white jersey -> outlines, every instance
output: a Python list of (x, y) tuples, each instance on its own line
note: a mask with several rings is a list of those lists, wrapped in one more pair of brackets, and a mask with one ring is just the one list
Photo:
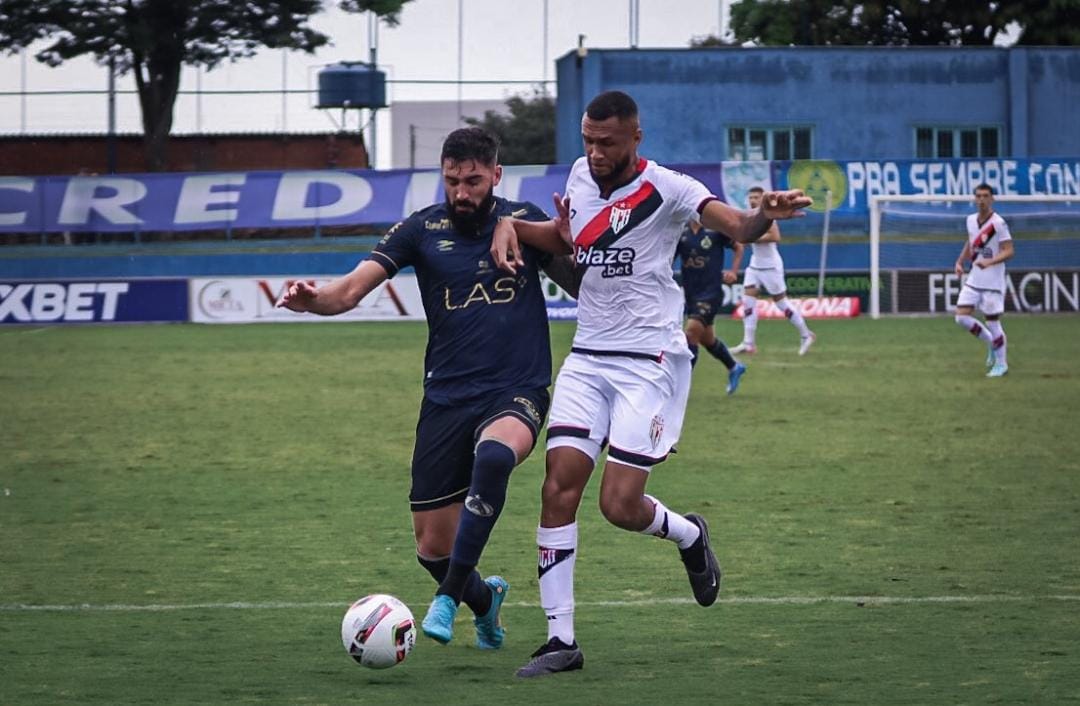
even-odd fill
[(686, 338), (682, 331), (683, 293), (673, 277), (672, 262), (681, 233), (689, 220), (699, 222), (699, 210), (714, 197), (704, 185), (692, 178), (641, 158), (634, 178), (604, 199), (591, 175), (586, 158), (581, 157), (571, 167), (565, 194), (570, 200), (570, 226), (577, 266), (586, 268), (578, 296), (578, 325), (573, 344), (575, 349), (613, 353), (633, 353), (659, 357), (664, 351), (687, 352)]
[(751, 256), (748, 267), (755, 269), (762, 269), (783, 268), (783, 262), (778, 249), (778, 243), (774, 241), (766, 242), (755, 242), (751, 244)]
[[(1012, 239), (1007, 223), (999, 214), (993, 212), (987, 221), (980, 223), (978, 212), (968, 215), (966, 222), (970, 247), (973, 260), (980, 257), (991, 258), (1000, 253), (1004, 242)], [(965, 282), (969, 286), (976, 289), (1004, 292), (1006, 287), (1004, 261), (982, 269), (973, 264)]]

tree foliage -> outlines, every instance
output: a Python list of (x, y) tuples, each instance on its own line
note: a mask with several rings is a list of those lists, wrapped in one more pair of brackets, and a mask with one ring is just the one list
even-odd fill
[[(735, 44), (751, 43), (757, 45), (867, 45), (890, 46), (919, 45), (990, 45), (1015, 22), (1021, 29), (1017, 43), (1023, 45), (1051, 44), (1080, 45), (1080, 25), (1073, 20), (1080, 11), (1080, 0), (950, 0), (946, 2), (919, 0), (899, 0), (868, 2), (849, 0), (742, 0), (731, 5), (731, 25)], [(713, 37), (692, 39), (691, 46), (719, 46), (727, 42)]]
[(486, 111), (482, 119), (470, 118), (466, 120), (469, 124), (483, 127), (497, 135), (501, 142), (500, 163), (507, 165), (536, 164), (553, 164), (556, 158), (555, 137), (555, 101), (551, 95), (536, 89), (531, 96), (515, 96), (506, 100), (509, 116), (495, 111)]
[[(165, 146), (172, 127), (174, 105), (179, 88), (181, 68), (186, 65), (211, 69), (223, 62), (250, 57), (261, 48), (283, 48), (311, 52), (329, 41), (328, 37), (307, 25), (312, 15), (322, 11), (323, 0), (0, 0), (0, 50), (12, 53), (44, 40), (45, 44), (35, 58), (54, 67), (77, 56), (90, 55), (101, 65), (112, 63), (119, 74), (133, 73), (139, 97), (148, 170), (160, 170), (165, 165)], [(396, 22), (401, 6), (410, 0), (342, 0), (341, 5), (346, 11), (373, 10)]]

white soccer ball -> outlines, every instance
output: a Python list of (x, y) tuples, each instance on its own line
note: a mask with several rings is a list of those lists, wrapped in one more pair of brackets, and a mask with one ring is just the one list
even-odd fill
[(361, 665), (376, 669), (389, 668), (404, 661), (415, 645), (417, 631), (413, 614), (405, 604), (393, 596), (382, 594), (373, 594), (360, 599), (352, 604), (343, 618), (341, 630), (343, 645), (350, 656)]

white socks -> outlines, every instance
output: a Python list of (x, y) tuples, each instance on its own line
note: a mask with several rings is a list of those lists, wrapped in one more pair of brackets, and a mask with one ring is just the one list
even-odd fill
[(558, 637), (564, 644), (571, 645), (574, 641), (574, 606), (573, 587), (578, 535), (576, 522), (564, 526), (551, 528), (537, 527), (538, 569), (541, 606), (547, 615), (548, 625), (548, 639)]
[(655, 507), (655, 513), (651, 524), (640, 532), (675, 542), (680, 549), (687, 549), (695, 542), (700, 535), (700, 530), (698, 526), (688, 520), (683, 516), (668, 509), (656, 498), (646, 494), (645, 498), (653, 503)]
[(996, 363), (1003, 364), (1006, 362), (1006, 348), (1007, 340), (1002, 326), (1000, 320), (986, 320), (985, 325), (991, 337), (991, 347)]
[(792, 307), (786, 297), (774, 302), (778, 308), (798, 330), (802, 338), (810, 337), (811, 333), (807, 326), (803, 317), (797, 308)]
[(956, 323), (989, 345), (993, 344), (993, 337), (989, 331), (976, 319), (969, 315), (964, 315), (956, 314), (955, 319)]
[(742, 299), (744, 331), (743, 343), (751, 345), (755, 343), (756, 330), (758, 319), (758, 315), (756, 309), (756, 298), (748, 295), (744, 294)]

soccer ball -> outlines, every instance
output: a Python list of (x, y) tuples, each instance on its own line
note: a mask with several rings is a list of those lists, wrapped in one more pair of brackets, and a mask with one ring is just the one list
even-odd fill
[(412, 650), (416, 640), (416, 627), (413, 615), (405, 604), (393, 596), (382, 594), (373, 594), (360, 599), (352, 604), (344, 616), (341, 629), (342, 641), (346, 651), (357, 662), (366, 667), (377, 669), (389, 668), (403, 661)]

